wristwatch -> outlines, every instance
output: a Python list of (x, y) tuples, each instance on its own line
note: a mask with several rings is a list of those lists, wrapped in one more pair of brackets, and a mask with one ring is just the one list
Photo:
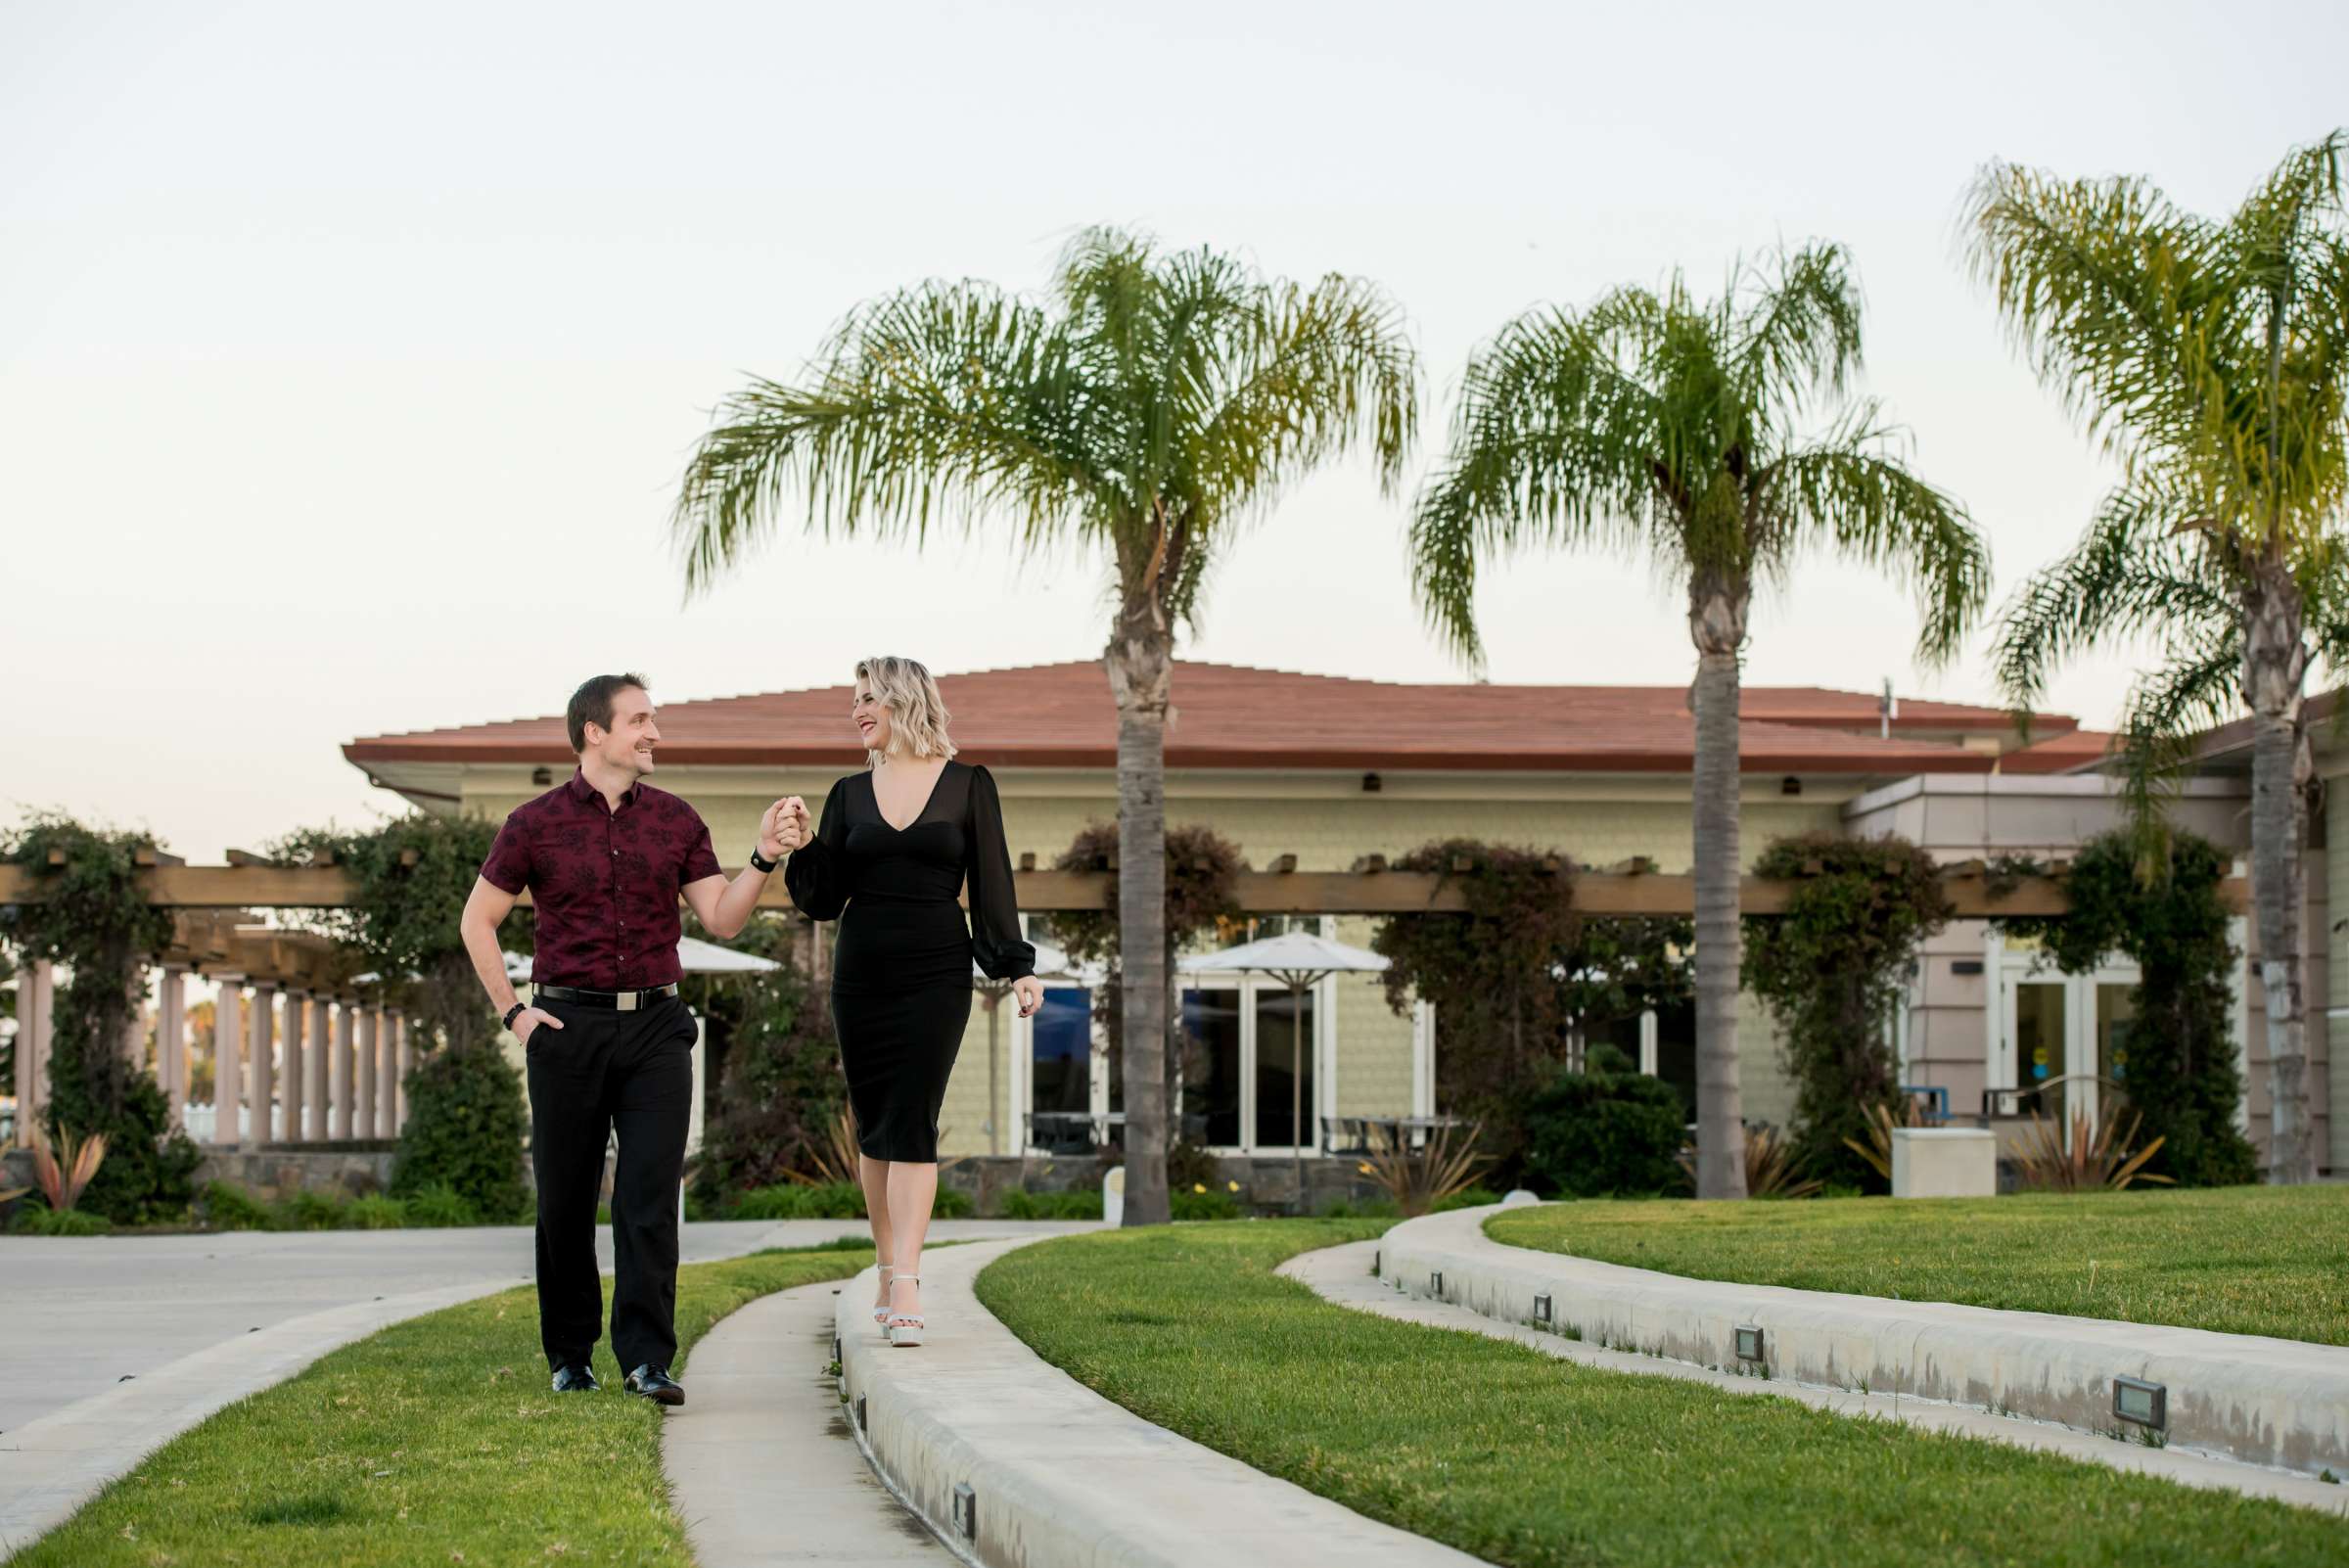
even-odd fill
[(502, 1014), (501, 1026), (510, 1031), (517, 1016), (527, 1009), (528, 1003), (519, 1000)]
[(781, 861), (766, 859), (761, 853), (759, 846), (755, 843), (749, 856), (750, 866), (763, 874), (771, 874), (779, 865)]

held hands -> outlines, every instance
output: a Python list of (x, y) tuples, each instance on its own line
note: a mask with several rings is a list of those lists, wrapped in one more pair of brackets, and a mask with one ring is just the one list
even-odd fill
[(775, 801), (763, 814), (760, 827), (760, 853), (770, 859), (803, 847), (812, 838), (812, 827), (805, 801), (801, 797), (794, 796)]
[(1027, 976), (1013, 982), (1012, 994), (1018, 1003), (1018, 1016), (1022, 1018), (1032, 1017), (1040, 1009), (1043, 998), (1043, 988), (1039, 980), (1033, 976)]

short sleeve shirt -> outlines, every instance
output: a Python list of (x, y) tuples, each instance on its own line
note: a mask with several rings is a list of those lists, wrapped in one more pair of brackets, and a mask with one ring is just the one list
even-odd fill
[(648, 989), (676, 982), (681, 973), (676, 949), (682, 933), (678, 902), (680, 888), (721, 872), (706, 825), (695, 810), (678, 797), (638, 782), (622, 797), (617, 810), (576, 771), (570, 781), (513, 810), (501, 828), (480, 875), (509, 895), (530, 891), (537, 919), (532, 983), (610, 991)]

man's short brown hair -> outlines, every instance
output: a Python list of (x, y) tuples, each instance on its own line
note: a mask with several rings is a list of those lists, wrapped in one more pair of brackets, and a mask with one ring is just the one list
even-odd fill
[(610, 731), (612, 725), (614, 700), (619, 693), (631, 688), (649, 691), (649, 684), (643, 675), (632, 673), (600, 674), (583, 683), (571, 698), (567, 711), (568, 733), (575, 755), (586, 749), (585, 726), (591, 722)]

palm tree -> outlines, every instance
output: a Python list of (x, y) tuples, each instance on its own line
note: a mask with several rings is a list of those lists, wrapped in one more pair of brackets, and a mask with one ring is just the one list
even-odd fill
[[(1399, 310), (1370, 283), (1332, 274), (1308, 287), (1273, 279), (1208, 249), (1164, 254), (1148, 240), (1107, 229), (1084, 232), (1066, 249), (1047, 299), (1023, 300), (983, 282), (929, 283), (866, 303), (842, 322), (802, 384), (757, 380), (728, 400), (688, 465), (672, 520), (691, 589), (709, 584), (797, 503), (817, 531), (921, 540), (933, 525), (1005, 526), (1029, 548), (1071, 539), (1105, 550), (1115, 570), (1115, 606), (1105, 662), (1117, 708), (1122, 1002), (1129, 1039), (1169, 1038), (1165, 943), (1164, 756), (1175, 630), (1194, 616), (1208, 571), (1238, 530), (1264, 513), (1287, 484), (1363, 440), (1392, 487), (1415, 431), (1417, 364)], [(1168, 1220), (1166, 1051), (1124, 1052), (1128, 1223)]]
[(2309, 761), (2301, 702), (2311, 659), (2340, 647), (2345, 392), (2349, 392), (2349, 249), (2342, 231), (2341, 132), (2288, 157), (2224, 224), (2181, 211), (2143, 178), (2073, 181), (1995, 162), (1974, 181), (1968, 214), (1970, 262), (2035, 371), (2119, 460), (2124, 476), (2071, 555), (2037, 576), (2002, 616), (2001, 679), (2018, 707), (2035, 701), (2058, 662), (2108, 635), (2156, 630), (2168, 639), (2170, 662), (2133, 689), (2126, 719), (2133, 794), (2142, 815), (2155, 802), (2148, 780), (2176, 773), (2191, 731), (2229, 715), (2235, 698), (2253, 714), (2253, 878), (2272, 1077), (2271, 1179), (2288, 1183), (2316, 1178), (2299, 957)]
[(1802, 550), (1821, 545), (1912, 581), (1924, 608), (1919, 658), (1940, 662), (1953, 654), (1988, 593), (1987, 554), (1960, 505), (1905, 467), (1876, 402), (1845, 395), (1861, 360), (1861, 304), (1841, 248), (1818, 244), (1734, 272), (1722, 299), (1696, 301), (1677, 274), (1663, 294), (1619, 288), (1584, 312), (1541, 308), (1511, 323), (1470, 362), (1444, 463), (1420, 496), (1411, 531), (1416, 591), (1438, 632), (1472, 663), (1484, 656), (1472, 610), (1479, 562), (1537, 543), (1646, 549), (1668, 561), (1686, 581), (1689, 630), (1697, 652), (1693, 799), (1698, 1061), (1698, 1194), (1712, 1199), (1745, 1195), (1735, 1010), (1739, 981), (1738, 704), (1748, 608), (1756, 580), (1784, 580)]

